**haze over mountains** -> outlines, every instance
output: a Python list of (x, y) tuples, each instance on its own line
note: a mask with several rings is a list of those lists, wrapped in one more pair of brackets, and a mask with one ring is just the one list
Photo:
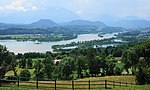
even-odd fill
[(77, 25), (84, 26), (93, 26), (104, 27), (109, 26), (116, 27), (131, 28), (141, 28), (150, 27), (150, 21), (144, 20), (121, 20), (117, 21), (110, 25), (110, 24), (108, 25), (100, 21), (96, 21), (82, 20), (74, 20), (67, 22), (57, 23), (49, 19), (41, 19), (35, 22), (33, 22), (29, 24), (13, 24), (0, 22), (0, 28), (46, 28), (51, 27), (64, 26), (73, 25), (73, 26)]
[(107, 26), (103, 23), (99, 21), (96, 21), (92, 22), (94, 21), (82, 20), (75, 20), (68, 22), (61, 23), (57, 23), (51, 20), (47, 19), (41, 19), (36, 22), (34, 22), (30, 24), (14, 24), (0, 23), (0, 28), (46, 28), (51, 27), (64, 26), (68, 26), (69, 24), (69, 26), (73, 25), (74, 27), (74, 25), (87, 26), (94, 26), (103, 27)]

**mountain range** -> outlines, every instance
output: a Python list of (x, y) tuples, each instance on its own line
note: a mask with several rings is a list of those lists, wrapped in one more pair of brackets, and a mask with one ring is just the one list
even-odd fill
[(46, 28), (50, 27), (65, 26), (73, 26), (77, 25), (80, 26), (78, 25), (83, 26), (92, 26), (103, 27), (107, 26), (105, 24), (99, 21), (94, 21), (94, 22), (86, 20), (75, 20), (68, 22), (61, 23), (57, 23), (51, 20), (47, 19), (41, 19), (36, 22), (34, 22), (30, 24), (14, 24), (0, 23), (0, 28)]
[[(109, 26), (104, 23), (99, 21), (95, 21), (81, 20), (73, 20), (69, 22), (57, 23), (49, 19), (41, 19), (37, 21), (29, 24), (16, 24), (4, 23), (0, 22), (0, 28), (46, 28), (50, 27), (65, 26), (80, 26), (78, 25), (83, 26), (93, 26), (102, 27), (100, 28), (104, 27)], [(111, 26), (116, 27), (131, 28), (141, 28), (150, 27), (150, 21), (144, 20), (122, 20), (118, 21), (111, 25)]]

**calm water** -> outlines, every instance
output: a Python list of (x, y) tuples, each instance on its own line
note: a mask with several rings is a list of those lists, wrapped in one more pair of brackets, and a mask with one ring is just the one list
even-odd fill
[(53, 49), (51, 47), (54, 45), (58, 45), (67, 44), (73, 42), (86, 41), (95, 40), (99, 40), (97, 39), (102, 40), (100, 39), (115, 37), (113, 36), (117, 33), (112, 33), (114, 34), (108, 34), (102, 35), (105, 37), (98, 37), (98, 34), (86, 34), (78, 35), (78, 38), (70, 40), (61, 41), (51, 42), (43, 42), (40, 44), (35, 44), (35, 42), (31, 41), (22, 42), (18, 42), (15, 40), (0, 40), (0, 44), (6, 46), (8, 50), (17, 54), (18, 53), (33, 52), (42, 52), (51, 51), (52, 53)]

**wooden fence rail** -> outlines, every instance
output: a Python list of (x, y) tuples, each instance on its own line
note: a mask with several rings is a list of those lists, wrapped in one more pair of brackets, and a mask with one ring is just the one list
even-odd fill
[(2, 76), (4, 77), (0, 77), (0, 86), (3, 87), (8, 86), (6, 87), (10, 86), (8, 87), (15, 86), (20, 87), (35, 88), (49, 88), (55, 90), (59, 89), (58, 90), (62, 89), (60, 90), (67, 89), (73, 90), (80, 89), (88, 89), (86, 90), (94, 89), (103, 88), (107, 89), (116, 87), (120, 87), (125, 86), (125, 87), (133, 85), (133, 83), (124, 82), (120, 82), (107, 80), (93, 80), (95, 81), (90, 80), (84, 81), (86, 80), (70, 80), (66, 81), (60, 80), (59, 81), (53, 80), (43, 80), (43, 81), (39, 78), (35, 78), (29, 81), (22, 81), (19, 79), (24, 77), (17, 77), (9, 78)]

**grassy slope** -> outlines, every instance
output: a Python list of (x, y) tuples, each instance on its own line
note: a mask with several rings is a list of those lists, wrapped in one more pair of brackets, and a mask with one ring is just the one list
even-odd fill
[(81, 79), (77, 79), (80, 80), (86, 80), (84, 81), (91, 80), (106, 80), (115, 81), (122, 82), (135, 83), (135, 76), (129, 75), (131, 76), (127, 76), (126, 75), (122, 76), (112, 76), (98, 77), (93, 77)]

